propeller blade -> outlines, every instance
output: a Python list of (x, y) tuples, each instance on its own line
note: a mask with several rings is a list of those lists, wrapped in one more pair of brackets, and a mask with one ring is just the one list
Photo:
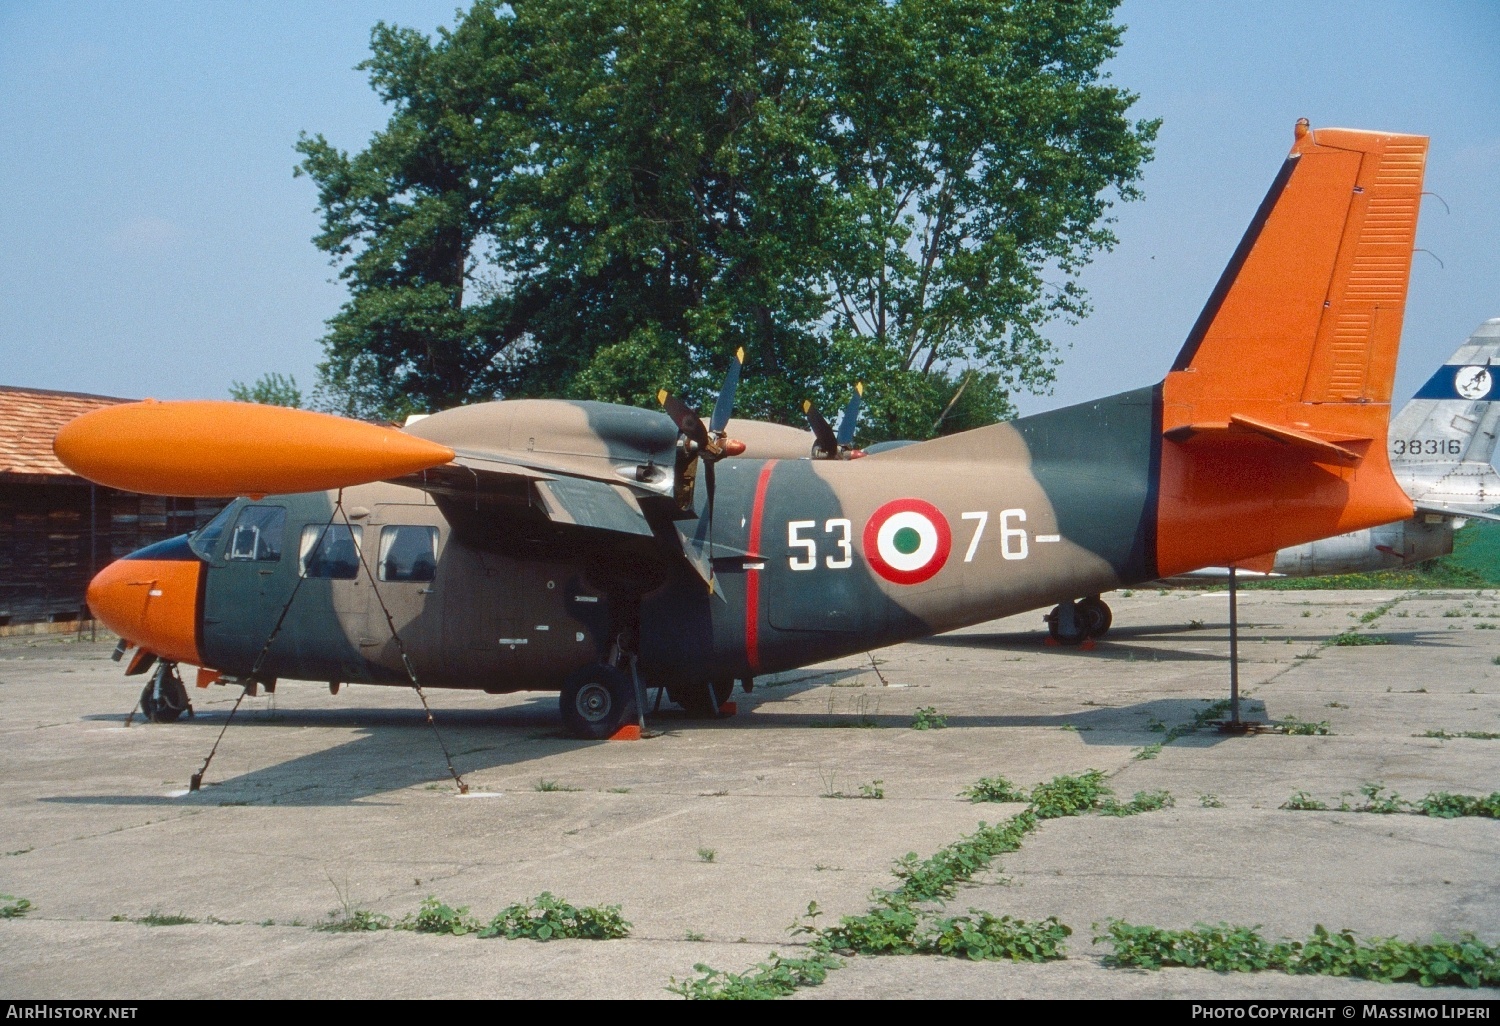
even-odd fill
[(452, 449), (398, 430), (311, 411), (230, 401), (146, 401), (96, 409), (64, 425), (54, 439), (54, 452), (64, 464), (84, 478), (109, 487), (153, 495), (225, 498), (318, 491), (395, 478), (450, 462), (455, 455)]
[(709, 430), (716, 434), (723, 431), (732, 414), (734, 399), (744, 360), (744, 349), (739, 347), (727, 372), (709, 422)]
[(862, 403), (863, 387), (862, 383), (855, 383), (855, 393), (846, 406), (842, 414), (837, 431), (837, 443), (842, 448), (847, 448), (852, 445), (858, 418)]
[(837, 458), (839, 451), (839, 444), (836, 436), (832, 428), (810, 400), (805, 400), (803, 404), (803, 412), (815, 436), (817, 448), (822, 452), (824, 458), (832, 459)]
[(698, 413), (680, 399), (663, 389), (658, 394), (658, 399), (667, 414), (677, 425), (679, 432), (701, 447), (706, 447), (709, 443), (708, 430)]

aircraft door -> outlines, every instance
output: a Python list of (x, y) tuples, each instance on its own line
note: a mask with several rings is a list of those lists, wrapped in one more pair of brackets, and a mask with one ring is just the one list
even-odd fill
[(442, 639), (442, 661), (451, 686), (497, 689), (511, 687), (515, 674), (515, 650), (510, 646), (518, 635), (520, 615), (516, 561), (496, 554), (467, 549), (445, 554), (440, 607), (442, 614), (438, 631)]
[(238, 511), (221, 554), (210, 566), (204, 612), (204, 633), (207, 644), (233, 660), (251, 661), (266, 642), (295, 583), (295, 543), (288, 545), (287, 507), (278, 503), (262, 502), (246, 504)]
[(406, 676), (385, 615), (387, 610), (420, 679), (441, 673), (442, 627), (437, 623), (442, 602), (442, 579), (439, 573), (441, 535), (438, 527), (421, 521), (431, 519), (431, 508), (415, 504), (379, 504), (366, 531), (366, 556), (377, 582), (378, 596), (371, 594), (364, 603), (361, 645), (368, 658), (401, 677)]

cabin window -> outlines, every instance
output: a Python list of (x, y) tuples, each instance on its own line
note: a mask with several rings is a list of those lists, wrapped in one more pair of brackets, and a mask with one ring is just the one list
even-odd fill
[(380, 531), (379, 577), (381, 581), (429, 582), (435, 580), (438, 533), (436, 527), (420, 526), (385, 526)]
[(249, 505), (241, 510), (231, 537), (227, 559), (233, 561), (275, 562), (281, 559), (283, 537), (286, 519), (286, 508), (278, 506)]
[(300, 549), (300, 573), (307, 578), (349, 580), (358, 577), (360, 568), (360, 536), (345, 524), (318, 524), (305, 526), (302, 531)]

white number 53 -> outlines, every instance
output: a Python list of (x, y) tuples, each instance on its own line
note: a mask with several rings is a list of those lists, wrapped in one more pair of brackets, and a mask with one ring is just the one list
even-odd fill
[[(812, 531), (818, 527), (816, 520), (796, 520), (788, 522), (788, 545), (792, 552), (789, 561), (789, 569), (796, 571), (814, 570), (818, 565), (817, 540), (812, 537), (803, 537), (803, 532)], [(847, 519), (837, 518), (824, 521), (823, 534), (836, 536), (832, 539), (838, 554), (826, 556), (824, 562), (829, 569), (844, 569), (852, 566), (851, 521)]]

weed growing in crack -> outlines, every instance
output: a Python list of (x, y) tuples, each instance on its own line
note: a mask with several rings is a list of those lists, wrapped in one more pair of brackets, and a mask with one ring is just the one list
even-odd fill
[(916, 730), (943, 729), (947, 727), (946, 717), (940, 715), (934, 706), (917, 708), (911, 727)]
[(1500, 733), (1480, 731), (1466, 731), (1450, 732), (1439, 729), (1411, 735), (1415, 737), (1430, 738), (1442, 740), (1463, 739), (1492, 740), (1500, 739)]
[(111, 922), (132, 922), (142, 925), (154, 927), (161, 927), (196, 924), (200, 920), (181, 914), (170, 914), (153, 909), (143, 916), (133, 917), (122, 915), (111, 916)]
[(1026, 791), (1016, 788), (1006, 777), (998, 776), (983, 778), (959, 793), (960, 797), (968, 798), (972, 803), (1006, 803), (1027, 801)]
[(1288, 716), (1272, 724), (1272, 729), (1285, 735), (1298, 736), (1325, 736), (1332, 734), (1328, 720), (1315, 722), (1299, 720), (1292, 716)]
[(1382, 635), (1372, 634), (1360, 634), (1351, 630), (1337, 635), (1330, 640), (1329, 644), (1339, 647), (1376, 646), (1390, 644), (1390, 639)]
[(1094, 942), (1108, 944), (1112, 949), (1105, 959), (1107, 966), (1155, 970), (1168, 966), (1247, 972), (1274, 970), (1292, 974), (1358, 978), (1384, 982), (1413, 981), (1423, 986), (1462, 985), (1474, 988), (1500, 985), (1500, 948), (1486, 944), (1467, 934), (1454, 941), (1435, 935), (1429, 943), (1405, 941), (1395, 938), (1360, 938), (1351, 930), (1331, 932), (1319, 924), (1307, 940), (1267, 942), (1254, 927), (1198, 924), (1189, 930), (1170, 930), (1109, 919), (1104, 932), (1094, 937)]
[(496, 915), (486, 927), (477, 933), (480, 938), (504, 937), (508, 939), (526, 938), (541, 941), (564, 939), (606, 940), (627, 937), (632, 925), (622, 917), (620, 905), (592, 906), (575, 906), (547, 892), (542, 892), (532, 902), (513, 904)]
[(1279, 807), (1284, 810), (1303, 811), (1325, 811), (1329, 808), (1326, 803), (1313, 798), (1310, 794), (1304, 791), (1297, 791), (1284, 803)]
[(321, 932), (339, 933), (362, 932), (372, 932), (391, 929), (392, 925), (390, 917), (362, 908), (341, 908), (329, 912), (324, 921), (313, 928)]
[(716, 849), (705, 847), (700, 847), (697, 851), (697, 855), (702, 862), (711, 863), (715, 861), (717, 853)]
[(1101, 815), (1119, 817), (1129, 816), (1151, 811), (1156, 811), (1174, 806), (1175, 802), (1170, 793), (1164, 790), (1136, 792), (1130, 801), (1121, 803), (1111, 797), (1103, 799), (1096, 808)]
[(694, 966), (694, 971), (700, 974), (697, 978), (680, 981), (672, 977), (667, 989), (690, 1000), (737, 1000), (770, 999), (787, 995), (800, 988), (821, 985), (830, 970), (841, 967), (842, 963), (832, 956), (816, 952), (809, 958), (790, 959), (773, 952), (768, 960), (743, 973), (728, 973), (701, 963)]
[(32, 909), (32, 904), (28, 899), (16, 897), (12, 895), (0, 894), (0, 915), (0, 919), (12, 919), (24, 917)]
[[(1442, 818), (1478, 817), (1500, 819), (1500, 790), (1485, 796), (1466, 795), (1447, 792), (1430, 792), (1421, 799), (1410, 801), (1395, 793), (1385, 794), (1384, 784), (1366, 783), (1359, 789), (1365, 800), (1363, 804), (1351, 805), (1347, 799), (1348, 791), (1334, 811), (1380, 814), (1411, 814)], [(1298, 791), (1282, 805), (1282, 809), (1298, 811), (1330, 811), (1329, 804), (1311, 797), (1306, 791)]]
[(467, 906), (454, 907), (440, 901), (436, 897), (429, 895), (422, 900), (416, 913), (407, 915), (395, 925), (395, 929), (431, 934), (462, 936), (479, 931), (482, 925), (471, 915)]

